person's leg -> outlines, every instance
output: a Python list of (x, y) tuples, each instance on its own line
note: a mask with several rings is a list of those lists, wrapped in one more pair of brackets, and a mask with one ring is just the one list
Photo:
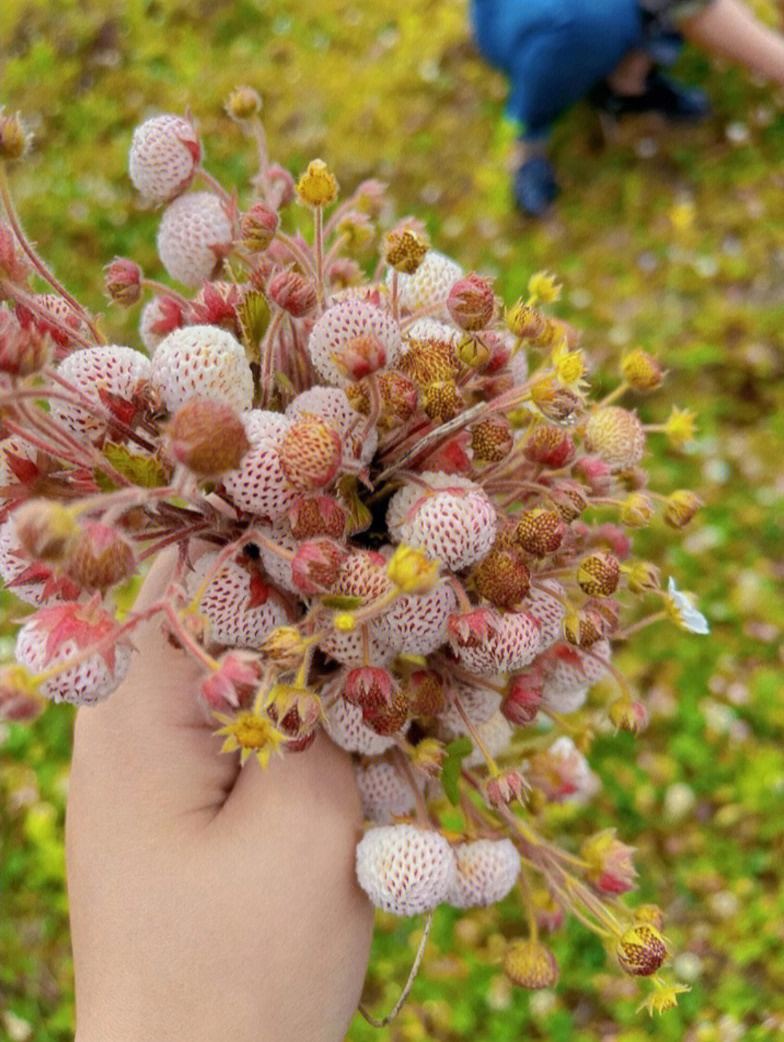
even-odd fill
[[(546, 154), (546, 145), (552, 124), (574, 103), (587, 95), (591, 88), (616, 65), (619, 59), (641, 39), (641, 23), (636, 0), (572, 0), (560, 0), (550, 5), (548, 17), (541, 17), (518, 41), (509, 68), (511, 86), (508, 108), (524, 128), (517, 152), (517, 167), (513, 180), (514, 197), (519, 209), (529, 215), (541, 215), (557, 195), (558, 188), (553, 168)], [(529, 0), (529, 15), (538, 4), (542, 14), (541, 0)]]
[(557, 195), (559, 191), (553, 167), (547, 155), (547, 135), (541, 135), (534, 138), (524, 137), (519, 139), (513, 158), (513, 193), (517, 209), (530, 216), (540, 216), (545, 213)]
[(641, 49), (635, 49), (626, 55), (606, 79), (606, 84), (614, 93), (624, 96), (631, 96), (640, 95), (644, 93), (648, 76), (654, 66), (654, 61), (646, 51)]

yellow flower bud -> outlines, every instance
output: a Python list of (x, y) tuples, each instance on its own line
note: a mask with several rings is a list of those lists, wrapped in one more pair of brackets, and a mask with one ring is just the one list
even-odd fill
[(337, 198), (338, 190), (337, 180), (320, 158), (311, 161), (305, 173), (301, 176), (297, 185), (297, 191), (300, 201), (305, 205), (316, 208), (325, 206), (333, 202)]
[(698, 496), (689, 490), (677, 490), (667, 497), (663, 516), (666, 524), (676, 529), (681, 529), (690, 523), (702, 504)]
[(520, 298), (512, 307), (507, 309), (505, 315), (505, 322), (507, 329), (520, 339), (527, 339), (536, 340), (543, 334), (547, 326), (547, 321), (544, 315), (537, 309), (527, 304)]
[(334, 628), (339, 632), (347, 633), (353, 631), (356, 627), (356, 619), (352, 612), (344, 612), (335, 615), (333, 619)]
[(631, 528), (641, 528), (647, 525), (652, 515), (652, 504), (650, 499), (646, 494), (639, 492), (631, 493), (623, 502), (620, 513), (620, 519), (623, 524)]
[(626, 577), (628, 587), (631, 592), (639, 594), (660, 589), (660, 576), (659, 569), (652, 563), (645, 561), (639, 561), (623, 567)]
[(0, 113), (0, 159), (13, 160), (22, 158), (27, 151), (32, 137), (26, 131), (18, 114), (11, 116)]
[(503, 962), (504, 972), (511, 982), (517, 986), (532, 990), (552, 987), (558, 982), (559, 970), (555, 957), (545, 945), (538, 941), (528, 940), (514, 943), (506, 951)]
[(621, 368), (624, 379), (633, 389), (643, 392), (653, 391), (661, 385), (664, 375), (664, 371), (660, 361), (639, 347), (631, 352), (622, 359)]
[(258, 93), (252, 88), (248, 86), (240, 86), (232, 91), (225, 103), (225, 109), (229, 116), (238, 121), (244, 121), (250, 119), (261, 111), (261, 99)]

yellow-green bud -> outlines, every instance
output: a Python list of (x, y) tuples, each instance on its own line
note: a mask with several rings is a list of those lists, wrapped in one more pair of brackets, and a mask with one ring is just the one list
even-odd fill
[(26, 131), (18, 114), (10, 115), (0, 114), (0, 159), (13, 160), (23, 157), (29, 147), (30, 137)]
[(646, 592), (660, 589), (661, 584), (659, 570), (653, 563), (645, 561), (637, 561), (630, 565), (624, 566), (623, 570), (626, 575), (626, 579), (629, 590), (634, 593), (641, 594)]
[(639, 347), (622, 358), (621, 369), (624, 379), (633, 389), (643, 392), (649, 392), (655, 390), (661, 385), (664, 375), (664, 371), (660, 361)]
[(683, 528), (691, 522), (702, 504), (698, 496), (688, 490), (677, 490), (667, 497), (663, 516), (665, 522), (671, 527), (677, 529)]
[(504, 956), (503, 965), (504, 972), (510, 981), (517, 986), (532, 990), (552, 987), (558, 982), (559, 970), (555, 957), (549, 949), (539, 941), (528, 940), (514, 943), (508, 948)]
[(641, 528), (647, 525), (652, 515), (652, 504), (650, 499), (646, 494), (639, 492), (631, 493), (623, 502), (620, 513), (620, 519), (623, 524), (631, 528)]
[(338, 184), (335, 177), (321, 159), (316, 159), (310, 162), (306, 171), (300, 178), (297, 185), (297, 191), (300, 201), (304, 204), (314, 208), (326, 206), (331, 203), (337, 198), (338, 190)]
[(230, 117), (238, 121), (244, 121), (250, 119), (261, 111), (261, 99), (257, 91), (248, 86), (241, 86), (234, 89), (226, 100), (225, 107), (226, 111)]

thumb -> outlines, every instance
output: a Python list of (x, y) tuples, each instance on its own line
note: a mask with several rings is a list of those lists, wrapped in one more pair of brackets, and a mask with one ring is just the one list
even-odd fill
[[(128, 675), (118, 689), (99, 705), (79, 708), (76, 718), (72, 766), (72, 783), (77, 782), (83, 770), (89, 772), (91, 789), (95, 792), (122, 789), (124, 798), (152, 798), (157, 806), (177, 811), (221, 807), (234, 782), (239, 768), (237, 755), (220, 755), (222, 740), (213, 733), (218, 724), (211, 720), (197, 693), (204, 672), (193, 659), (167, 639), (160, 615), (155, 615), (131, 631), (135, 649)], [(174, 572), (177, 550), (161, 554), (147, 574), (134, 608), (142, 612), (165, 593)]]

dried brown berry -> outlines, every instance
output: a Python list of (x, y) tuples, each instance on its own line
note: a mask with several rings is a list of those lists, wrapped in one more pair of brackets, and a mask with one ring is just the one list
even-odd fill
[(427, 240), (411, 228), (404, 227), (391, 230), (385, 237), (384, 244), (384, 259), (389, 266), (402, 273), (410, 275), (417, 271), (429, 248)]
[(453, 380), (439, 380), (427, 384), (422, 391), (422, 407), (427, 416), (436, 423), (443, 423), (452, 419), (460, 413), (465, 405), (462, 395)]
[(537, 557), (541, 557), (556, 552), (563, 541), (565, 526), (558, 513), (539, 508), (522, 512), (514, 529), (514, 537), (518, 544), (526, 551)]
[(443, 710), (445, 702), (445, 689), (444, 682), (440, 675), (433, 670), (418, 670), (409, 676), (404, 687), (404, 691), (409, 701), (412, 715), (422, 717), (435, 717)]
[(541, 464), (556, 469), (562, 467), (573, 459), (575, 452), (574, 443), (568, 433), (558, 426), (550, 425), (540, 425), (532, 430), (526, 439), (523, 450), (525, 456), (529, 461)]
[(577, 575), (577, 581), (583, 591), (590, 596), (607, 597), (612, 595), (617, 588), (620, 576), (620, 566), (616, 557), (608, 551), (601, 550), (594, 553), (584, 559), (578, 568)]
[(458, 375), (460, 367), (453, 345), (447, 341), (431, 338), (422, 340), (413, 340), (405, 353), (397, 363), (399, 369), (407, 375), (417, 386), (421, 388), (434, 381), (454, 379)]
[(655, 927), (646, 923), (640, 923), (626, 930), (618, 941), (616, 952), (619, 963), (624, 971), (632, 975), (649, 976), (659, 969), (667, 957), (667, 950), (663, 937)]
[(507, 420), (500, 416), (490, 416), (475, 424), (471, 429), (471, 448), (473, 452), (474, 459), (481, 462), (499, 462), (508, 456), (514, 445), (514, 439)]
[(530, 587), (530, 572), (517, 549), (494, 549), (474, 568), (473, 577), (478, 593), (497, 607), (511, 608), (518, 604), (528, 594)]

